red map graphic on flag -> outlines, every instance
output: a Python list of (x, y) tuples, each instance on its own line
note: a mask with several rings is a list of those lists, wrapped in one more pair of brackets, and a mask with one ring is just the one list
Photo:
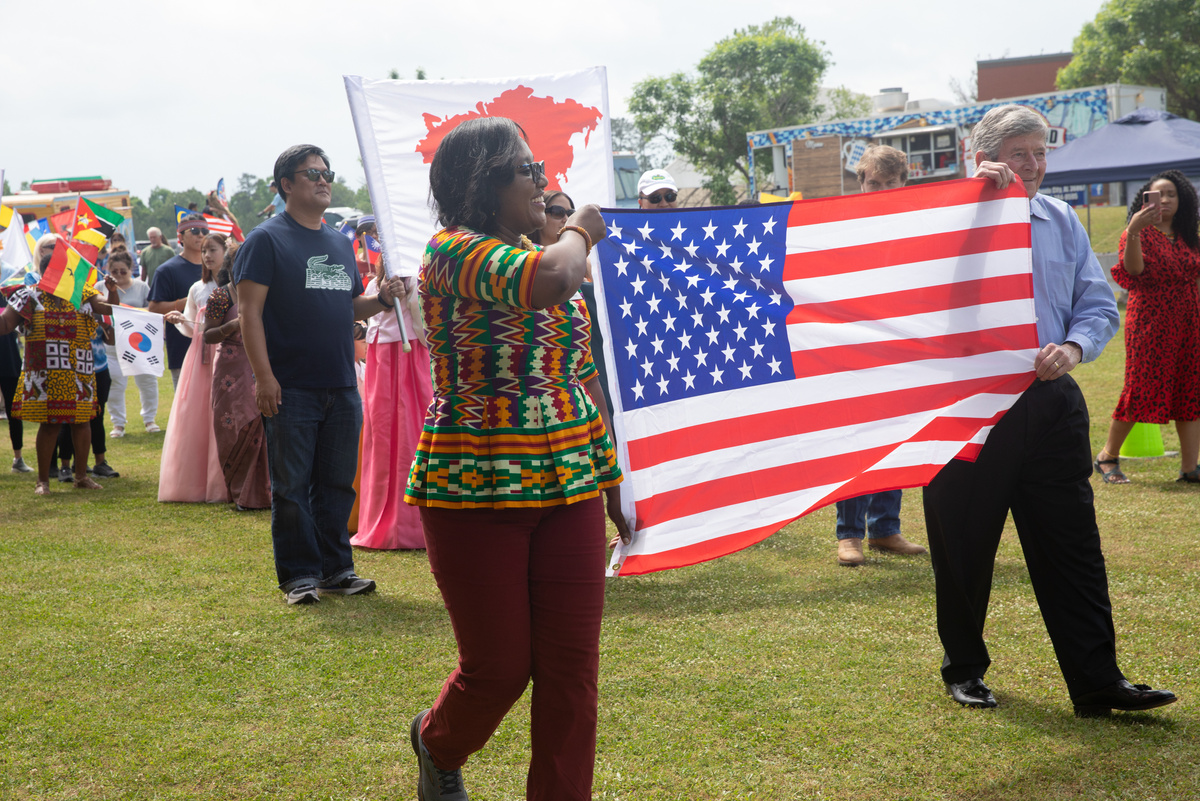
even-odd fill
[(444, 119), (428, 113), (422, 115), (429, 134), (417, 144), (416, 150), (422, 154), (425, 163), (430, 163), (439, 144), (448, 132), (466, 120), (488, 116), (506, 117), (512, 119), (526, 131), (535, 160), (545, 160), (550, 189), (557, 189), (574, 162), (574, 154), (569, 139), (577, 132), (585, 133), (585, 145), (603, 117), (600, 109), (585, 106), (570, 98), (558, 102), (552, 97), (534, 97), (532, 87), (519, 86), (504, 92), (490, 101), (477, 103), (475, 110)]

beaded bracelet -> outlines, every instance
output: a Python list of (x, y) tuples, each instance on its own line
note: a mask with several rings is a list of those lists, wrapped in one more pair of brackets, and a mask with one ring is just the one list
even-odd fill
[(593, 245), (591, 238), (587, 231), (583, 227), (576, 225), (566, 225), (557, 233), (560, 238), (565, 231), (573, 231), (579, 234), (584, 238), (586, 247), (585, 255), (589, 253)]

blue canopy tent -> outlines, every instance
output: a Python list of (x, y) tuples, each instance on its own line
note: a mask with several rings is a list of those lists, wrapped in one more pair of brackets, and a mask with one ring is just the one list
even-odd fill
[(1050, 186), (1148, 180), (1152, 175), (1167, 169), (1177, 169), (1188, 175), (1200, 175), (1200, 124), (1161, 110), (1142, 108), (1120, 118), (1114, 122), (1048, 153), (1044, 186)]

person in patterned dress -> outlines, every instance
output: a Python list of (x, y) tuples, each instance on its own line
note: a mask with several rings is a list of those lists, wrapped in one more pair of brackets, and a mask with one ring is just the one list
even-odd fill
[(431, 163), (430, 184), (441, 226), (425, 250), (418, 288), (430, 352), (434, 394), (410, 472), (405, 500), (420, 507), (430, 566), (453, 624), (460, 659), (432, 708), (418, 713), (409, 730), (418, 759), (420, 796), (425, 799), (465, 799), (460, 766), (484, 745), (532, 680), (531, 759), (525, 796), (530, 799), (590, 799), (595, 757), (600, 630), (604, 596), (605, 508), (626, 543), (630, 532), (620, 512), (617, 484), (621, 481), (595, 367), (588, 347), (590, 323), (580, 289), (591, 244), (607, 234), (598, 207), (587, 204), (566, 219), (557, 242), (541, 249), (526, 237), (545, 223), (544, 162), (535, 162), (522, 130), (509, 119), (486, 116), (461, 123), (444, 137)]
[[(1119, 248), (1121, 259), (1111, 272), (1118, 285), (1129, 291), (1125, 324), (1126, 361), (1124, 386), (1114, 413), (1105, 447), (1097, 455), (1094, 468), (1110, 485), (1130, 483), (1119, 467), (1119, 450), (1136, 422), (1163, 424), (1175, 419), (1180, 442), (1180, 482), (1200, 483), (1197, 461), (1200, 454), (1200, 311), (1197, 281), (1200, 277), (1200, 204), (1191, 181), (1176, 169), (1157, 174), (1134, 195), (1129, 207), (1127, 229), (1121, 234)], [(1152, 205), (1145, 203), (1145, 191), (1158, 191), (1161, 202)]]
[[(111, 306), (119, 303), (116, 281), (106, 275), (107, 301), (101, 299), (96, 289), (88, 284), (83, 287), (81, 308), (76, 309), (70, 301), (33, 288), (19, 288), (9, 299), (9, 304), (0, 315), (0, 336), (9, 333), (21, 324), (26, 328), (24, 366), (13, 408), (14, 417), (40, 425), (35, 439), (38, 462), (35, 495), (49, 495), (49, 462), (62, 425), (70, 425), (75, 452), (87, 455), (91, 446), (90, 422), (97, 410), (92, 341), (97, 323), (91, 312), (111, 315)], [(101, 489), (100, 485), (87, 475), (87, 458), (78, 458), (75, 463), (74, 487), (78, 489)], [(51, 261), (54, 244), (52, 239), (47, 249), (40, 240), (37, 248), (39, 269), (44, 273)]]

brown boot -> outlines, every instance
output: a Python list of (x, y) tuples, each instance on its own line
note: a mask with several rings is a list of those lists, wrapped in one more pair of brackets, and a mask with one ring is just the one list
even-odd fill
[(858, 538), (850, 538), (838, 540), (838, 551), (837, 558), (839, 565), (853, 567), (863, 564), (865, 561), (862, 548), (862, 540)]
[(869, 549), (903, 555), (918, 555), (927, 553), (927, 548), (908, 541), (899, 533), (886, 537), (869, 540)]

